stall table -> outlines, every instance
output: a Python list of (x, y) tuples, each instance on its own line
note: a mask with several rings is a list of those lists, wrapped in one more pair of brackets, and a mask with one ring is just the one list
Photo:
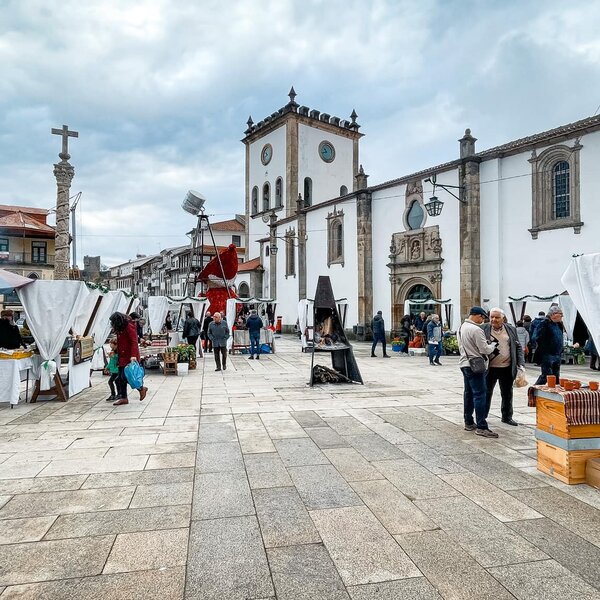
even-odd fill
[(24, 374), (28, 378), (28, 373), (34, 366), (30, 353), (17, 353), (13, 355), (2, 354), (0, 357), (0, 381), (4, 382), (0, 387), (0, 402), (8, 402), (12, 405), (18, 404), (20, 397), (20, 386)]
[(536, 406), (537, 468), (542, 471), (567, 484), (586, 483), (586, 462), (591, 459), (600, 457), (600, 392), (590, 390), (586, 387), (568, 392), (558, 385), (554, 389), (543, 386), (534, 386), (529, 389), (529, 406)]
[[(244, 349), (242, 348), (250, 349), (250, 344), (249, 331), (247, 330), (237, 329), (233, 331), (233, 340), (232, 353), (239, 349)], [(262, 329), (260, 335), (260, 345), (265, 344), (269, 345), (272, 353), (275, 353), (274, 332), (269, 329)]]

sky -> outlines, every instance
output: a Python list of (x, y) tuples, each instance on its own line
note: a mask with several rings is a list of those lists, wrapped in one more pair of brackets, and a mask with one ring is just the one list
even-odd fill
[(83, 254), (100, 255), (109, 267), (132, 258), (189, 242), (184, 233), (192, 228), (195, 220), (180, 208), (188, 189), (200, 190), (208, 199), (206, 209), (213, 222), (244, 212), (244, 147), (241, 141), (249, 114), (257, 122), (286, 104), (288, 90), (294, 85), (298, 103), (346, 119), (355, 108), (361, 128), (360, 159), (372, 185), (457, 158), (459, 138), (469, 126), (480, 150), (593, 115), (600, 107), (600, 2), (541, 0), (201, 0), (84, 0), (0, 0), (0, 203), (51, 208), (57, 199), (53, 170), (62, 140), (49, 132), (66, 124), (80, 136), (68, 142), (75, 175), (70, 192), (82, 192), (77, 214), (77, 242), (80, 267)]

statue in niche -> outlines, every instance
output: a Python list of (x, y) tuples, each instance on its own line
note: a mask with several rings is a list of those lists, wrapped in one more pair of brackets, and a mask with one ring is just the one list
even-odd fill
[(419, 240), (415, 240), (411, 243), (411, 247), (410, 254), (411, 260), (416, 261), (420, 259), (421, 257), (421, 246)]

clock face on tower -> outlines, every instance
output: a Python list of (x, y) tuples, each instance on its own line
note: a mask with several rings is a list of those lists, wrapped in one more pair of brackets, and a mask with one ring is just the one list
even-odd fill
[(332, 143), (328, 141), (322, 141), (319, 146), (319, 155), (323, 161), (330, 163), (335, 159), (335, 149)]
[(273, 151), (271, 144), (266, 144), (263, 148), (261, 152), (261, 161), (263, 165), (267, 165), (271, 160)]

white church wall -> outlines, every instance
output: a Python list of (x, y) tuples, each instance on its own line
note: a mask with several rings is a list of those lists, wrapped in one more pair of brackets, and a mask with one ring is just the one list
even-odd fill
[[(304, 179), (309, 176), (312, 180), (313, 204), (339, 197), (341, 186), (346, 186), (350, 193), (353, 188), (354, 177), (353, 168), (353, 143), (351, 139), (301, 124), (298, 131), (298, 188), (300, 193), (304, 195)], [(319, 155), (319, 146), (321, 142), (326, 140), (331, 142), (335, 149), (335, 159), (330, 163), (323, 161)]]
[(331, 205), (307, 213), (307, 298), (314, 298), (319, 275), (329, 275), (335, 297), (348, 299), (348, 309), (346, 321), (346, 329), (350, 329), (358, 322), (358, 307), (357, 303), (358, 293), (357, 259), (356, 238), (356, 207), (354, 199), (336, 205), (337, 211), (344, 210), (344, 265), (338, 264), (333, 264), (328, 267), (327, 216), (335, 208)]
[[(573, 227), (539, 232), (538, 239), (534, 240), (528, 230), (532, 225), (532, 199), (530, 151), (501, 159), (500, 173), (495, 175), (487, 160), (482, 165), (482, 295), (490, 298), (490, 305), (498, 304), (506, 308), (504, 302), (508, 296), (518, 297), (528, 294), (547, 296), (564, 291), (560, 279), (574, 253), (599, 252), (600, 212), (596, 198), (600, 187), (600, 131), (581, 137), (580, 166), (580, 195), (581, 219), (584, 223), (579, 234), (575, 234)], [(496, 255), (484, 243), (484, 231), (489, 232), (493, 226), (494, 215), (499, 215), (502, 233)], [(497, 186), (498, 206), (494, 208), (490, 190), (486, 182), (490, 179), (502, 179), (493, 185)], [(533, 315), (539, 310), (547, 310), (548, 303), (528, 305), (527, 312)], [(499, 270), (497, 286), (492, 287), (494, 274)], [(560, 143), (573, 146), (574, 140), (569, 140)], [(537, 148), (538, 157), (546, 148)]]

